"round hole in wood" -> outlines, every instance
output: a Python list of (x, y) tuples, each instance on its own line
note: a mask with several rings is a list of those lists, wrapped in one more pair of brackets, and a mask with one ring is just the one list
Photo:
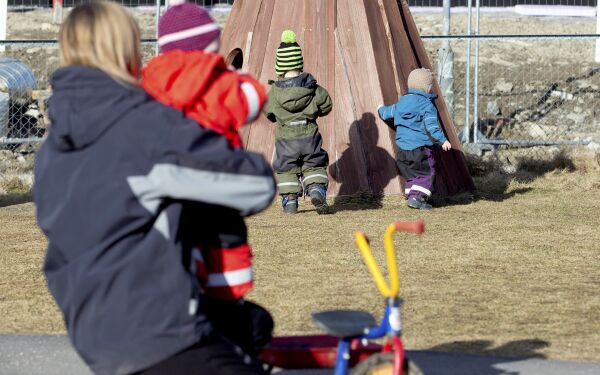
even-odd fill
[(229, 66), (231, 66), (237, 70), (241, 69), (243, 65), (243, 53), (241, 49), (240, 48), (236, 48), (230, 52), (227, 56), (225, 60), (226, 64)]

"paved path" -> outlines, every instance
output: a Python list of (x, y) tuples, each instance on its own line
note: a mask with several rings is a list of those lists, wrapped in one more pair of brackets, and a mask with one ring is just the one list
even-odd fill
[[(536, 359), (521, 359), (420, 351), (409, 351), (408, 355), (420, 366), (425, 375), (600, 375), (600, 364), (592, 363), (582, 363)], [(30, 335), (0, 334), (0, 374), (5, 375), (90, 375), (90, 372), (76, 355), (66, 337), (62, 336), (44, 336)], [(282, 371), (278, 375), (330, 375), (332, 371), (322, 370), (305, 370), (301, 371)]]

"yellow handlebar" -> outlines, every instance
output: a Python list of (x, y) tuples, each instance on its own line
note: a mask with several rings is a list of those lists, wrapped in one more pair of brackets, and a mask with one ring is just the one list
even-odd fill
[(371, 273), (380, 292), (386, 297), (390, 298), (399, 295), (399, 280), (394, 247), (393, 236), (397, 231), (410, 232), (420, 235), (424, 232), (424, 223), (422, 219), (410, 222), (396, 222), (389, 225), (385, 232), (384, 245), (386, 253), (390, 281), (390, 285), (387, 284), (380, 270), (369, 246), (368, 240), (365, 234), (361, 232), (356, 232), (355, 237), (356, 243), (363, 257), (368, 268)]

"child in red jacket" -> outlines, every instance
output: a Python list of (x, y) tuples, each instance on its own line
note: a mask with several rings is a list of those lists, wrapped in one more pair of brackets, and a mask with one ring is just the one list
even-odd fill
[[(200, 126), (214, 130), (226, 137), (233, 148), (241, 148), (242, 144), (238, 129), (256, 119), (266, 102), (266, 95), (263, 86), (251, 76), (236, 73), (228, 68), (222, 56), (218, 54), (220, 38), (220, 28), (202, 7), (179, 0), (172, 0), (169, 8), (159, 21), (159, 45), (162, 53), (151, 60), (142, 72), (142, 85), (149, 94), (162, 103), (182, 111), (188, 117), (198, 122)], [(197, 219), (199, 236), (192, 251), (192, 268), (197, 275), (206, 294), (213, 302), (206, 307), (209, 317), (220, 332), (224, 334), (250, 354), (255, 354), (256, 349), (269, 341), (273, 323), (267, 311), (242, 299), (252, 288), (251, 249), (247, 242), (246, 226), (239, 213), (232, 211), (225, 215), (223, 210), (213, 210), (220, 212), (219, 217), (206, 218), (212, 210), (208, 207), (200, 211)], [(255, 343), (249, 343), (248, 337), (241, 338), (238, 332), (252, 330)], [(245, 323), (245, 327), (231, 328), (232, 322), (226, 316), (237, 317), (238, 325)], [(260, 327), (249, 327), (249, 322)]]

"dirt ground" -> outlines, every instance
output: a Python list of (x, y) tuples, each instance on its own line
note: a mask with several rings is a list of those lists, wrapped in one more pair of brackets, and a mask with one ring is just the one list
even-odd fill
[[(269, 308), (275, 317), (277, 335), (317, 333), (309, 314), (318, 310), (342, 308), (364, 309), (380, 316), (383, 303), (353, 243), (353, 232), (360, 229), (370, 235), (378, 260), (383, 262), (381, 237), (386, 226), (394, 220), (425, 219), (427, 230), (422, 237), (403, 236), (397, 241), (402, 293), (405, 303), (403, 310), (406, 343), (410, 349), (428, 349), (514, 356), (527, 356), (600, 361), (600, 294), (599, 212), (600, 208), (600, 156), (587, 155), (583, 160), (559, 155), (544, 161), (522, 159), (518, 173), (506, 173), (492, 160), (470, 163), (479, 190), (475, 201), (464, 199), (436, 202), (444, 205), (428, 213), (408, 209), (400, 198), (358, 199), (334, 202), (335, 215), (318, 216), (307, 201), (301, 201), (301, 212), (294, 216), (284, 216), (277, 201), (267, 212), (248, 219), (250, 238), (255, 254), (256, 287), (249, 298)], [(62, 319), (48, 293), (41, 271), (45, 241), (35, 224), (34, 209), (28, 194), (20, 190), (6, 190), (0, 201), (0, 240), (4, 244), (0, 260), (0, 332), (63, 333)]]

